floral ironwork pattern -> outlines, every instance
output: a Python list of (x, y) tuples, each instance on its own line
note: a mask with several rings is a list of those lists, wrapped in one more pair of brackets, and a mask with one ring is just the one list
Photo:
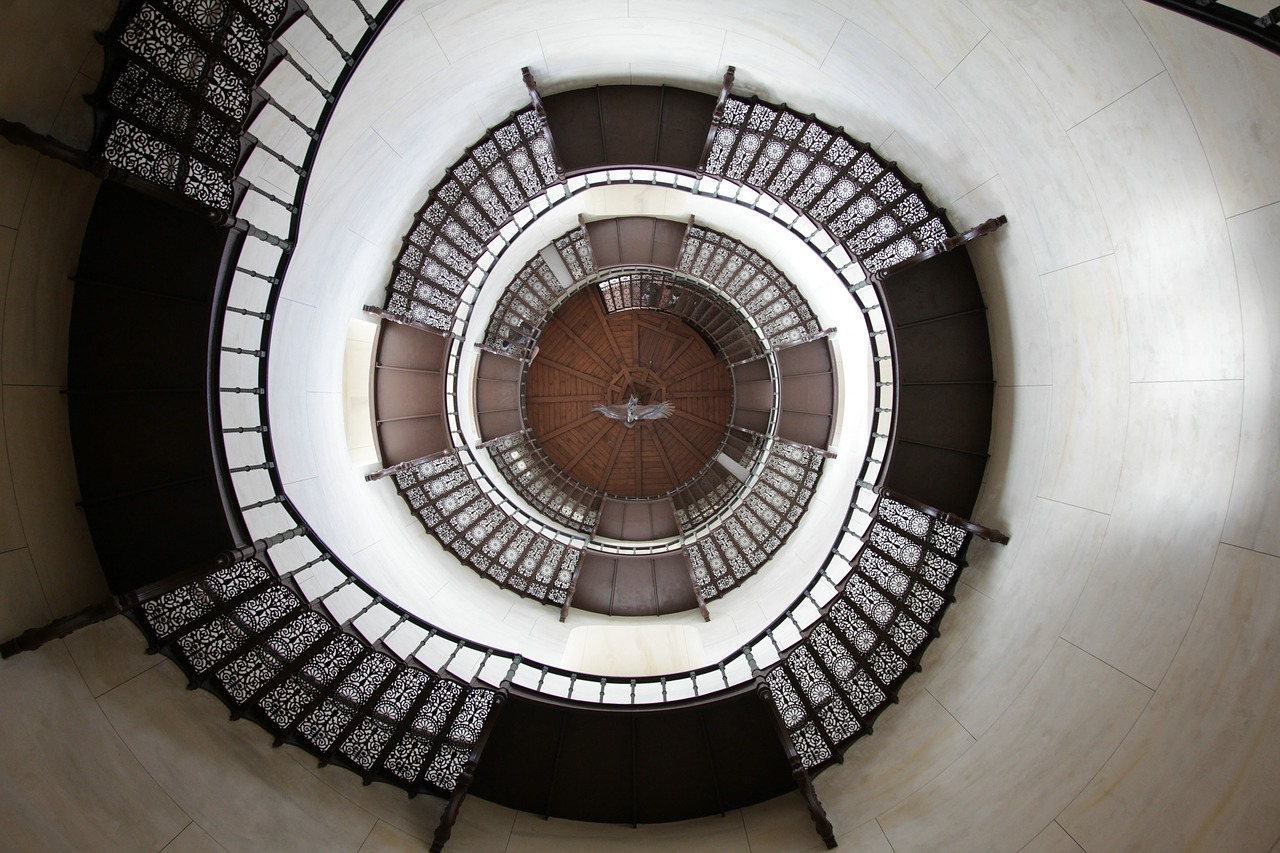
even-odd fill
[(260, 561), (243, 561), (143, 604), (140, 618), (154, 639), (193, 675), (219, 692), (237, 712), (255, 718), (279, 738), (303, 745), (327, 760), (345, 764), (369, 778), (383, 777), (410, 789), (447, 794), (455, 789), (463, 764), (470, 757), (497, 704), (497, 690), (467, 685), (425, 669), (406, 665), (342, 630), (311, 606)]
[[(541, 532), (524, 527), (484, 494), (454, 450), (395, 475), (398, 492), (427, 531), (473, 570), (503, 587), (544, 603), (564, 605), (579, 561), (581, 544), (572, 545), (551, 539)], [(580, 523), (585, 523), (587, 509), (580, 506), (567, 511), (583, 513)]]
[(694, 581), (705, 601), (717, 598), (739, 585), (762, 566), (780, 547), (794, 529), (811, 498), (825, 459), (819, 451), (804, 446), (776, 443), (772, 449), (760, 477), (747, 497), (723, 523), (706, 536), (689, 545), (686, 550)]
[(894, 164), (878, 156), (869, 146), (828, 125), (783, 106), (729, 96), (720, 121), (715, 128), (702, 170), (707, 175), (723, 177), (749, 186), (786, 202), (824, 227), (856, 257), (868, 274), (910, 257), (953, 235), (942, 211), (933, 205), (917, 184), (910, 183)]
[(870, 732), (875, 717), (892, 701), (905, 678), (916, 668), (930, 638), (935, 635), (944, 607), (951, 598), (969, 540), (969, 533), (923, 512), (886, 497), (881, 498), (862, 547), (850, 562), (852, 570), (836, 597), (825, 606), (826, 616), (768, 672), (765, 681), (771, 702), (806, 768), (812, 771), (826, 765), (856, 738)]
[(494, 128), (447, 171), (418, 214), (393, 269), (385, 309), (398, 317), (444, 331), (452, 330), (461, 295), (491, 239), (528, 201), (559, 181), (555, 160), (541, 120), (533, 107), (513, 114), (506, 122)]
[(691, 226), (687, 234), (678, 260), (678, 269), (708, 282), (743, 306), (759, 325), (772, 346), (777, 347), (800, 341), (818, 333), (821, 329), (808, 304), (795, 287), (770, 261), (732, 237), (698, 226)]
[(220, 211), (230, 211), (235, 204), (234, 175), (241, 157), (241, 135), (253, 112), (253, 90), (268, 68), (269, 46), (285, 13), (286, 0), (147, 0), (125, 21), (118, 22), (107, 52), (120, 60), (108, 63), (96, 100), (109, 116), (99, 129), (96, 148), (110, 164)]

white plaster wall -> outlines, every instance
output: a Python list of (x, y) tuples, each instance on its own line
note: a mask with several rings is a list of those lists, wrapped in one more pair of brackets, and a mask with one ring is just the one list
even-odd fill
[[(1012, 532), (1004, 550), (978, 543), (942, 632), (898, 705), (817, 784), (845, 850), (1275, 850), (1280, 836), (1280, 440), (1280, 165), (1280, 58), (1135, 0), (1012, 4), (995, 0), (831, 0), (827, 2), (407, 2), (391, 32), (417, 49), (420, 83), (395, 85), (404, 104), (349, 139), (350, 161), (334, 156), (335, 186), (366, 187), (356, 166), (387, 160), (416, 188), (388, 208), (384, 195), (358, 202), (370, 233), (351, 232), (346, 250), (383, 269), (426, 185), (458, 151), (406, 162), (413, 139), (449, 127), (468, 140), (522, 101), (515, 69), (529, 63), (548, 91), (594, 80), (671, 80), (710, 89), (727, 63), (739, 66), (739, 86), (842, 124), (900, 161), (963, 226), (1004, 211), (1011, 225), (973, 249), (988, 300), (999, 383), (991, 463), (976, 518)], [(0, 665), (0, 824), (12, 849), (195, 850), (421, 850), (440, 806), (324, 769), (290, 747), (275, 752), (251, 724), (230, 722), (212, 696), (185, 692), (175, 667), (142, 655), (133, 628), (115, 620)], [(62, 400), (68, 285), (94, 186), (79, 174), (0, 145), (0, 279), (4, 285), (3, 360), (4, 467), (0, 467), (0, 633), (9, 634), (101, 595), (75, 496)], [(636, 830), (540, 819), (470, 800), (449, 850), (799, 850), (817, 842), (798, 798), (787, 797), (720, 818)], [(103, 25), (111, 4), (97, 0), (0, 5), (0, 115), (76, 136), (72, 94), (96, 77), (89, 28)]]

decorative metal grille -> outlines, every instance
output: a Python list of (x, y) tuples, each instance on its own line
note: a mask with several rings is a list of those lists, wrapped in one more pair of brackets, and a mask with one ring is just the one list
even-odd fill
[(794, 286), (771, 262), (732, 237), (697, 226), (692, 226), (687, 233), (678, 262), (678, 268), (684, 272), (707, 281), (732, 298), (748, 312), (759, 325), (772, 346), (777, 347), (797, 342), (817, 334), (821, 329), (807, 303)]
[(784, 201), (822, 225), (857, 258), (868, 275), (935, 245), (952, 234), (943, 212), (934, 206), (917, 185), (910, 182), (894, 165), (878, 156), (869, 146), (828, 125), (783, 106), (729, 96), (702, 169), (706, 175), (721, 176), (746, 185)]
[(538, 331), (547, 319), (549, 311), (567, 289), (541, 257), (536, 254), (516, 275), (513, 281), (504, 292), (495, 308), (485, 335), (484, 344), (488, 350), (518, 358), (528, 358), (535, 344)]
[(686, 485), (672, 495), (677, 523), (683, 531), (688, 531), (717, 515), (744, 485), (736, 476), (717, 465), (712, 465), (694, 481)]
[(144, 604), (141, 613), (148, 631), (194, 676), (218, 690), (236, 711), (253, 717), (280, 738), (297, 742), (327, 760), (344, 763), (367, 778), (386, 778), (412, 790), (426, 788), (447, 795), (457, 787), (458, 775), (495, 707), (496, 690), (466, 686), (425, 669), (407, 666), (336, 627), (258, 560), (236, 564)]
[(579, 281), (596, 272), (592, 250), (589, 237), (584, 226), (580, 226), (556, 239), (553, 244), (575, 282)]
[(722, 356), (731, 363), (763, 354), (764, 346), (746, 319), (724, 298), (700, 285), (686, 282), (670, 271), (655, 269), (634, 269), (613, 273), (598, 284), (607, 313), (636, 309), (658, 310), (676, 317), (702, 331), (710, 340)]
[(812, 771), (827, 763), (859, 736), (869, 733), (873, 720), (894, 697), (908, 674), (916, 668), (930, 637), (935, 636), (944, 606), (951, 598), (969, 538), (967, 531), (887, 497), (880, 499), (864, 545), (852, 561), (853, 571), (838, 595), (826, 608), (826, 616), (765, 676), (770, 698), (806, 768)]
[(99, 127), (96, 149), (110, 164), (220, 211), (230, 211), (235, 205), (234, 175), (242, 154), (241, 134), (255, 111), (255, 86), (269, 70), (269, 48), (278, 27), (286, 18), (287, 0), (146, 0), (129, 19), (116, 22), (108, 46), (107, 70), (99, 86), (96, 102), (108, 117)]
[(778, 443), (772, 448), (760, 478), (748, 496), (720, 526), (688, 547), (686, 552), (694, 580), (705, 601), (718, 598), (753, 574), (776, 552), (791, 533), (811, 498), (825, 459), (820, 453), (808, 447)]
[(542, 450), (539, 444), (525, 432), (501, 439), (488, 447), (489, 453), (503, 476), (525, 500), (548, 517), (572, 529), (589, 534), (594, 531), (598, 519), (601, 500), (598, 493), (566, 477)]
[(494, 128), (447, 171), (443, 180), (434, 188), (418, 215), (394, 266), (385, 309), (394, 315), (444, 331), (451, 331), (462, 294), (491, 237), (533, 198), (558, 181), (556, 165), (543, 123), (533, 107), (513, 114), (506, 122)]
[[(450, 452), (396, 475), (397, 490), (427, 531), (474, 571), (503, 587), (544, 603), (564, 605), (580, 556), (580, 544), (567, 545), (521, 525), (488, 497), (474, 480), (455, 451)], [(574, 510), (562, 505), (559, 509), (580, 525), (588, 522), (588, 508), (580, 505)]]

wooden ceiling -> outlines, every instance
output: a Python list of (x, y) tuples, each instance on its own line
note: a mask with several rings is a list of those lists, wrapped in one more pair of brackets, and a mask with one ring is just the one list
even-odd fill
[[(696, 474), (718, 448), (726, 432), (731, 406), (731, 382), (727, 364), (696, 331), (675, 317), (651, 310), (630, 310), (607, 315), (597, 289), (589, 286), (567, 301), (556, 313), (539, 338), (537, 355), (530, 365), (526, 387), (526, 408), (529, 427), (553, 462), (570, 476), (586, 486), (620, 496), (651, 497), (673, 490)], [(592, 410), (593, 406), (625, 403), (634, 393), (642, 404), (672, 402), (675, 411), (665, 420), (641, 421), (631, 428)]]

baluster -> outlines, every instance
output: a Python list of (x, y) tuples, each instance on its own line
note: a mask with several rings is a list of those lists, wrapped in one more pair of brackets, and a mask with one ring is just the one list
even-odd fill
[(360, 0), (351, 0), (360, 12), (365, 22), (366, 26), (371, 27), (374, 25), (375, 21), (374, 17), (369, 12)]
[(294, 163), (272, 148), (268, 146), (251, 133), (245, 132), (243, 136), (252, 146), (263, 151), (290, 169), (299, 177), (305, 177), (307, 171), (301, 166)]
[(321, 552), (318, 556), (296, 568), (287, 572), (281, 574), (281, 578), (290, 578), (294, 575), (318, 564), (330, 558), (329, 554), (325, 552)]
[(286, 108), (272, 96), (260, 88), (257, 91), (261, 94), (265, 101), (272, 106), (286, 118), (305, 132), (313, 141), (318, 141), (320, 137), (319, 132), (310, 127)]
[(473, 677), (478, 679), (489, 661), (493, 653), (492, 648), (486, 648), (485, 652), (479, 665)]
[(363, 607), (356, 613), (347, 619), (341, 624), (344, 630), (353, 625), (356, 621), (367, 613), (375, 606), (382, 603), (382, 598), (375, 596)]
[(326, 89), (294, 58), (292, 54), (282, 48), (283, 58), (308, 82), (315, 88), (328, 103), (334, 103), (335, 97), (332, 92)]
[(353, 57), (341, 45), (334, 36), (321, 22), (309, 6), (304, 3), (300, 5), (304, 14), (308, 17), (325, 38), (343, 58), (345, 64), (349, 66), (353, 63)]
[(274, 287), (279, 284), (280, 279), (274, 276), (270, 276), (241, 266), (236, 266), (236, 271), (267, 282)]
[(402, 625), (407, 621), (408, 616), (402, 613), (397, 620), (386, 630), (380, 635), (376, 641), (377, 644), (385, 647), (385, 640), (398, 629)]
[(294, 204), (284, 200), (252, 183), (247, 183), (247, 188), (252, 191), (264, 197), (280, 206), (291, 214), (296, 214), (299, 208)]
[(257, 470), (271, 470), (275, 468), (275, 462), (264, 462), (256, 464), (240, 466), (229, 469), (229, 473), (242, 473)]
[(269, 505), (281, 503), (284, 499), (282, 495), (275, 495), (273, 497), (240, 507), (241, 511), (247, 511), (263, 507)]
[(256, 226), (244, 219), (236, 217), (231, 217), (228, 224), (234, 229), (242, 232), (249, 236), (286, 251), (290, 251), (294, 248), (292, 240), (278, 237)]
[(410, 655), (406, 659), (406, 661), (416, 659), (418, 654), (424, 647), (437, 633), (437, 629), (433, 627), (429, 629)]
[(450, 665), (465, 645), (463, 641), (459, 640), (456, 644), (454, 649), (441, 667), (439, 672), (447, 672)]
[(523, 657), (517, 654), (512, 657), (509, 667), (500, 684), (500, 688), (505, 691), (508, 689), (515, 678), (519, 668), (523, 661)]
[(268, 322), (271, 318), (270, 313), (259, 312), (234, 306), (227, 305), (226, 311), (247, 316), (251, 316)]
[(355, 582), (353, 577), (348, 577), (339, 584), (321, 595), (314, 603), (328, 606), (326, 603), (329, 597)]

